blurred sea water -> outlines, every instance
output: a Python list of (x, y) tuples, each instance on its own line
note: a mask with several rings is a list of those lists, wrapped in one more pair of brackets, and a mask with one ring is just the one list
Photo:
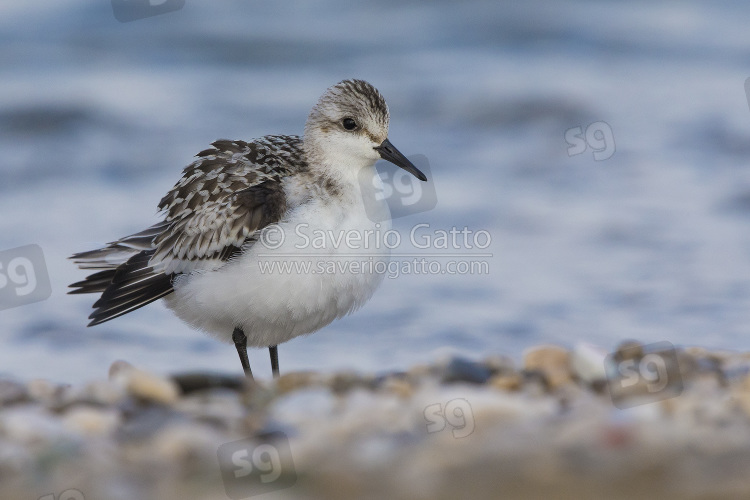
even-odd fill
[[(387, 98), (391, 112), (390, 140), (405, 154), (427, 156), (438, 200), (435, 209), (397, 219), (393, 225), (406, 238), (416, 224), (429, 224), (430, 230), (464, 229), (490, 233), (486, 274), (413, 274), (387, 280), (366, 307), (313, 335), (280, 346), (281, 370), (397, 370), (453, 352), (476, 358), (495, 352), (517, 356), (531, 344), (589, 342), (610, 350), (625, 338), (734, 350), (750, 350), (750, 113), (743, 85), (750, 72), (750, 6), (747, 2), (493, 1), (277, 2), (188, 2), (179, 11), (126, 23), (116, 21), (109, 1), (8, 2), (0, 6), (0, 251), (35, 243), (43, 249), (53, 292), (48, 300), (0, 311), (0, 374), (71, 382), (102, 376), (113, 361), (121, 358), (158, 373), (202, 369), (239, 371), (235, 350), (189, 329), (158, 303), (89, 330), (85, 326), (94, 296), (66, 296), (67, 285), (84, 277), (65, 257), (143, 229), (157, 221), (156, 204), (194, 155), (216, 138), (249, 139), (271, 133), (301, 134), (307, 113), (324, 89), (344, 78), (357, 77), (373, 82)], [(250, 352), (252, 368), (263, 376), (271, 374), (266, 351)], [(582, 153), (570, 156), (570, 137), (586, 137), (587, 126), (594, 125)], [(608, 160), (594, 160), (596, 144), (615, 148)], [(468, 261), (477, 250), (457, 249)]]

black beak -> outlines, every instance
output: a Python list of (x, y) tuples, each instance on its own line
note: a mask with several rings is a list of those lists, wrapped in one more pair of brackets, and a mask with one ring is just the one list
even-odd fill
[(392, 145), (387, 138), (380, 146), (373, 148), (380, 153), (381, 158), (390, 162), (410, 173), (422, 181), (427, 181), (426, 176), (405, 157), (396, 147)]

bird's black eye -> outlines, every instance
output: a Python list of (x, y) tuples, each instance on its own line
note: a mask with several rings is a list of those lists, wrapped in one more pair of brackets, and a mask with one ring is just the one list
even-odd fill
[(350, 131), (356, 129), (357, 125), (354, 119), (350, 118), (344, 118), (342, 122), (342, 124), (345, 129)]

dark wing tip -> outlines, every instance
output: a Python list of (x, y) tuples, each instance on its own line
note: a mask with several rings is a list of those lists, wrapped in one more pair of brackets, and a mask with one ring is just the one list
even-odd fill
[(84, 280), (72, 284), (69, 288), (74, 288), (68, 294), (101, 293), (101, 297), (94, 304), (95, 311), (88, 318), (92, 320), (87, 326), (93, 326), (110, 320), (144, 306), (167, 295), (173, 291), (171, 277), (155, 271), (149, 265), (149, 260), (154, 250), (139, 252), (117, 268), (98, 272), (89, 276)]

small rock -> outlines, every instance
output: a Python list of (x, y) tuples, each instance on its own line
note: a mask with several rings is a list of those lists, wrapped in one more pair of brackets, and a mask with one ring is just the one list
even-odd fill
[(334, 395), (331, 391), (324, 387), (311, 387), (282, 396), (274, 401), (269, 410), (269, 417), (265, 423), (274, 422), (295, 427), (306, 423), (317, 422), (321, 425), (331, 416), (334, 409), (340, 403), (339, 396)]
[(156, 432), (169, 425), (179, 422), (184, 421), (184, 416), (169, 407), (165, 406), (150, 405), (145, 407), (132, 408), (121, 425), (116, 429), (116, 436), (118, 440), (125, 442), (135, 440), (149, 439), (153, 437)]
[(378, 389), (390, 378), (398, 378), (404, 380), (409, 377), (407, 373), (402, 371), (396, 372), (389, 372), (380, 374), (375, 377), (374, 382), (374, 388)]
[(126, 396), (123, 386), (107, 381), (97, 380), (84, 385), (66, 385), (54, 386), (47, 381), (37, 380), (28, 384), (30, 393), (34, 399), (53, 411), (58, 412), (64, 411), (72, 406), (82, 404), (92, 406), (108, 407), (118, 403)]
[(240, 399), (243, 405), (252, 410), (261, 411), (274, 401), (275, 393), (264, 380), (255, 379), (255, 381), (246, 385), (244, 390), (240, 395)]
[(421, 380), (426, 377), (430, 376), (431, 370), (429, 365), (425, 364), (417, 364), (408, 369), (406, 373), (408, 378), (413, 381)]
[(733, 391), (732, 402), (738, 406), (745, 414), (750, 417), (750, 393), (740, 390)]
[(391, 393), (405, 399), (411, 397), (414, 392), (413, 386), (402, 377), (387, 377), (382, 383), (380, 387), (385, 392)]
[(482, 365), (489, 369), (492, 375), (509, 375), (516, 372), (516, 368), (513, 359), (507, 356), (497, 355), (489, 357), (482, 361)]
[(659, 401), (658, 403), (665, 415), (673, 416), (676, 414), (678, 407), (677, 402), (678, 398), (669, 398)]
[(0, 379), (0, 406), (5, 406), (29, 400), (29, 395), (26, 388), (23, 384), (7, 379)]
[[(51, 393), (43, 394), (41, 399), (37, 400), (53, 412), (59, 412), (72, 405), (81, 402), (87, 403), (83, 386), (61, 385), (54, 388)], [(38, 388), (41, 392), (49, 389)]]
[[(741, 380), (750, 373), (750, 362), (742, 356), (727, 356), (724, 360), (713, 356), (708, 356), (699, 358), (698, 357), (699, 369), (706, 369), (709, 371), (720, 372), (722, 377), (725, 381), (730, 382)], [(680, 365), (682, 368), (682, 361)]]
[(182, 396), (173, 409), (194, 420), (209, 423), (219, 428), (229, 429), (233, 423), (245, 415), (246, 409), (242, 404), (237, 392), (227, 389), (216, 389), (209, 391), (202, 391)]
[(314, 385), (318, 382), (318, 376), (313, 372), (291, 372), (281, 375), (276, 381), (276, 389), (280, 394), (284, 394)]
[(135, 370), (134, 366), (126, 361), (122, 360), (116, 360), (111, 364), (109, 371), (109, 379), (112, 380), (118, 379), (118, 378), (131, 371)]
[(42, 379), (34, 379), (27, 383), (26, 388), (30, 397), (35, 400), (47, 406), (50, 406), (54, 404), (54, 400), (58, 397), (63, 387), (54, 384), (48, 380)]
[(524, 353), (524, 366), (526, 370), (532, 371), (537, 370), (541, 371), (544, 375), (551, 388), (554, 389), (564, 384), (571, 382), (570, 355), (568, 351), (562, 347), (551, 345), (544, 345), (537, 347), (531, 348)]
[(369, 389), (373, 387), (374, 383), (374, 379), (364, 377), (359, 374), (352, 372), (345, 372), (334, 374), (329, 381), (329, 385), (332, 391), (337, 394), (344, 394), (355, 388), (360, 387)]
[(634, 340), (628, 340), (619, 344), (613, 355), (614, 360), (619, 362), (626, 360), (640, 360), (644, 355), (643, 345), (639, 342)]
[(243, 388), (247, 380), (245, 376), (230, 376), (212, 373), (186, 373), (172, 376), (171, 379), (176, 383), (180, 390), (181, 394), (186, 395), (194, 392), (220, 388), (238, 391)]
[(454, 357), (442, 368), (441, 381), (444, 383), (464, 382), (476, 384), (485, 384), (492, 374), (488, 368), (476, 362), (464, 358)]
[(523, 380), (521, 375), (517, 373), (506, 375), (495, 375), (489, 380), (488, 385), (497, 389), (508, 391), (515, 391), (521, 388)]
[(37, 405), (19, 405), (3, 410), (0, 420), (0, 428), (5, 436), (16, 442), (30, 445), (54, 441), (65, 434), (64, 430), (59, 419), (44, 408)]
[(158, 433), (153, 441), (152, 448), (156, 456), (171, 463), (184, 464), (189, 461), (202, 457), (207, 460), (215, 460), (217, 443), (222, 441), (210, 427), (193, 423), (185, 422), (166, 427)]
[(115, 405), (121, 401), (126, 396), (125, 392), (121, 386), (110, 381), (98, 380), (85, 385), (84, 396), (87, 402), (105, 407)]
[(713, 376), (722, 383), (727, 383), (728, 380), (725, 373), (722, 369), (722, 361), (714, 356), (702, 357), (698, 357), (691, 355), (681, 349), (676, 351), (676, 357), (677, 367), (683, 380), (689, 380), (693, 378), (709, 375)]
[(585, 343), (578, 343), (574, 349), (571, 358), (571, 368), (574, 374), (582, 381), (588, 384), (592, 384), (606, 380), (605, 361), (607, 354), (604, 350), (593, 345)]
[(174, 404), (178, 399), (180, 394), (179, 388), (175, 382), (171, 380), (142, 370), (134, 369), (125, 373), (125, 387), (128, 393), (142, 400), (152, 402), (168, 405)]
[(549, 392), (552, 388), (546, 373), (541, 370), (533, 370), (523, 369), (520, 374), (522, 378), (521, 388), (528, 394), (535, 397), (540, 397)]
[(106, 435), (113, 431), (119, 422), (119, 414), (115, 411), (83, 406), (78, 406), (69, 410), (63, 418), (63, 424), (67, 429), (87, 435), (95, 436)]

